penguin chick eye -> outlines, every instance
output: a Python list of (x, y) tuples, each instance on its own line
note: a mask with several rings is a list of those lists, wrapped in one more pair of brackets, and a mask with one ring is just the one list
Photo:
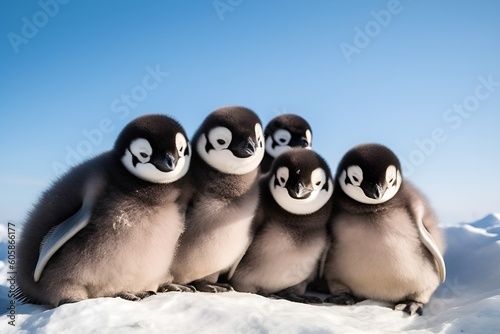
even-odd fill
[(291, 135), (289, 131), (282, 129), (280, 129), (276, 131), (273, 136), (275, 142), (282, 146), (288, 145), (291, 139)]
[(177, 151), (182, 155), (187, 145), (187, 141), (183, 134), (179, 133), (177, 133), (175, 139)]
[(347, 168), (347, 175), (354, 186), (360, 186), (361, 183), (363, 179), (363, 173), (362, 169), (358, 166), (354, 165)]
[(136, 139), (130, 144), (129, 148), (131, 152), (141, 163), (145, 163), (149, 161), (152, 153), (152, 149), (150, 144), (147, 140), (142, 138), (137, 138), (139, 139)]
[(216, 127), (210, 131), (208, 135), (208, 139), (209, 141), (216, 150), (221, 150), (226, 149), (229, 145), (231, 141), (232, 137), (232, 134), (230, 130), (224, 127)]
[(388, 186), (391, 187), (395, 184), (397, 174), (397, 170), (395, 166), (391, 165), (387, 168), (386, 173), (386, 181)]
[(311, 180), (312, 186), (314, 190), (321, 190), (323, 186), (326, 182), (326, 175), (325, 171), (321, 168), (316, 168), (311, 174)]
[(264, 136), (262, 127), (261, 125), (257, 123), (255, 126), (255, 130), (257, 143), (260, 148), (263, 148), (264, 144), (264, 139), (263, 141)]
[(289, 171), (287, 167), (281, 167), (277, 169), (276, 173), (276, 177), (280, 186), (284, 188), (287, 181), (289, 176)]

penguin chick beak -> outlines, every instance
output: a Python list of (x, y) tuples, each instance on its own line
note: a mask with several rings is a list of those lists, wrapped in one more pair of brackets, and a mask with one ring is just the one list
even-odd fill
[(313, 190), (307, 187), (301, 182), (300, 182), (291, 189), (288, 189), (289, 196), (295, 199), (305, 199), (309, 197), (312, 191)]
[(382, 198), (385, 193), (385, 192), (387, 189), (387, 187), (379, 186), (381, 185), (377, 184), (368, 189), (363, 189), (364, 192), (367, 197), (374, 199), (378, 199)]
[(233, 149), (233, 153), (236, 157), (243, 158), (247, 158), (256, 154), (256, 146), (254, 142), (251, 138), (247, 138), (247, 139), (242, 141)]
[(164, 158), (154, 159), (152, 162), (158, 170), (162, 171), (163, 172), (170, 172), (174, 170), (176, 166), (177, 162), (177, 161), (173, 155), (169, 153), (168, 152)]

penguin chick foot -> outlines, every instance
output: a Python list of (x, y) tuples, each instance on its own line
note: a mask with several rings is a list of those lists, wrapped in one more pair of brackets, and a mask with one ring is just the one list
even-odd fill
[(120, 293), (114, 296), (127, 300), (132, 301), (139, 301), (144, 299), (148, 297), (157, 294), (153, 291), (145, 291), (135, 294), (129, 293), (123, 292), (125, 293)]
[(274, 295), (281, 298), (285, 299), (289, 301), (308, 304), (320, 304), (324, 302), (319, 298), (314, 296), (309, 296), (303, 295), (288, 291), (282, 291), (280, 292), (274, 294)]
[(171, 283), (165, 283), (160, 285), (157, 291), (162, 293), (167, 292), (195, 292), (197, 291), (195, 287), (191, 285), (187, 285)]
[(226, 283), (211, 283), (204, 281), (196, 281), (192, 283), (194, 287), (195, 287), (197, 291), (204, 292), (214, 293), (227, 292), (235, 291), (233, 287), (230, 284)]
[(325, 299), (324, 302), (339, 305), (354, 305), (357, 301), (353, 295), (349, 293), (342, 293), (338, 295), (334, 295)]
[(156, 295), (156, 292), (149, 290), (151, 291), (146, 291), (140, 292), (136, 294), (135, 295), (142, 300), (143, 299), (147, 298), (151, 296)]
[(423, 311), (423, 304), (415, 301), (403, 301), (399, 303), (394, 306), (394, 310), (399, 311), (403, 311), (407, 313), (411, 316), (416, 314), (421, 315), (422, 315)]

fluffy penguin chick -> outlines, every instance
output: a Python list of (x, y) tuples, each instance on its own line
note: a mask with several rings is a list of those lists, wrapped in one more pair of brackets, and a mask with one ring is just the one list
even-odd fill
[(290, 300), (300, 302), (321, 302), (319, 298), (304, 296), (306, 285), (317, 276), (319, 263), (327, 243), (327, 225), (330, 216), (332, 204), (330, 200), (333, 192), (333, 183), (328, 165), (316, 152), (302, 148), (296, 148), (282, 154), (274, 160), (271, 171), (260, 180), (261, 199), (258, 211), (254, 221), (256, 232), (255, 237), (248, 250), (238, 266), (230, 282), (237, 291), (257, 293), (266, 295), (275, 294)]
[(312, 144), (312, 132), (311, 128), (306, 120), (299, 116), (294, 114), (283, 114), (274, 118), (269, 122), (264, 131), (266, 147), (265, 154), (260, 167), (261, 173), (266, 173), (270, 170), (273, 160), (280, 154), (292, 148), (311, 148)]
[(119, 135), (112, 150), (76, 166), (44, 192), (25, 223), (18, 247), (18, 298), (25, 301), (56, 306), (89, 298), (113, 296), (136, 300), (153, 293), (166, 280), (178, 238), (184, 226), (184, 214), (187, 204), (185, 178), (190, 163), (191, 151), (185, 132), (179, 123), (164, 115), (146, 115), (136, 119), (127, 125)]
[(391, 150), (379, 144), (366, 144), (355, 147), (346, 153), (339, 164), (336, 176), (331, 223), (332, 244), (327, 256), (325, 267), (325, 275), (332, 296), (324, 301), (339, 304), (352, 304), (356, 301), (367, 298), (395, 303), (395, 310), (403, 310), (409, 314), (422, 313), (422, 309), (438, 286), (445, 278), (445, 267), (442, 255), (444, 248), (444, 240), (433, 213), (426, 200), (416, 188), (402, 178), (399, 160)]
[[(186, 228), (180, 239), (178, 250), (172, 265), (173, 283), (180, 285), (191, 284), (198, 290), (212, 292), (227, 291), (231, 287), (217, 283), (219, 273), (228, 271), (241, 259), (251, 240), (251, 224), (258, 202), (258, 184), (256, 180), (258, 173), (258, 167), (264, 154), (264, 138), (261, 123), (257, 115), (249, 109), (242, 107), (223, 107), (211, 113), (204, 121), (193, 137), (194, 151), (189, 176), (197, 191), (188, 208), (186, 215)], [(170, 285), (166, 285), (163, 290), (176, 290)]]

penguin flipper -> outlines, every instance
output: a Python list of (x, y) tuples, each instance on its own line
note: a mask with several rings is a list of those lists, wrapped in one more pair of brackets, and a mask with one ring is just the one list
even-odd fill
[(445, 281), (446, 277), (446, 268), (445, 264), (444, 259), (434, 239), (427, 229), (424, 225), (423, 221), (424, 211), (422, 206), (417, 214), (416, 219), (419, 235), (420, 239), (425, 246), (433, 256), (435, 260), (437, 267), (440, 280), (441, 284)]
[(58, 225), (52, 228), (43, 239), (40, 246), (40, 252), (37, 264), (35, 268), (34, 275), (33, 277), (35, 282), (38, 282), (46, 265), (50, 259), (56, 252), (60, 248), (70, 239), (83, 228), (88, 225), (91, 215), (93, 205), (87, 201), (84, 202), (80, 209), (73, 215)]

